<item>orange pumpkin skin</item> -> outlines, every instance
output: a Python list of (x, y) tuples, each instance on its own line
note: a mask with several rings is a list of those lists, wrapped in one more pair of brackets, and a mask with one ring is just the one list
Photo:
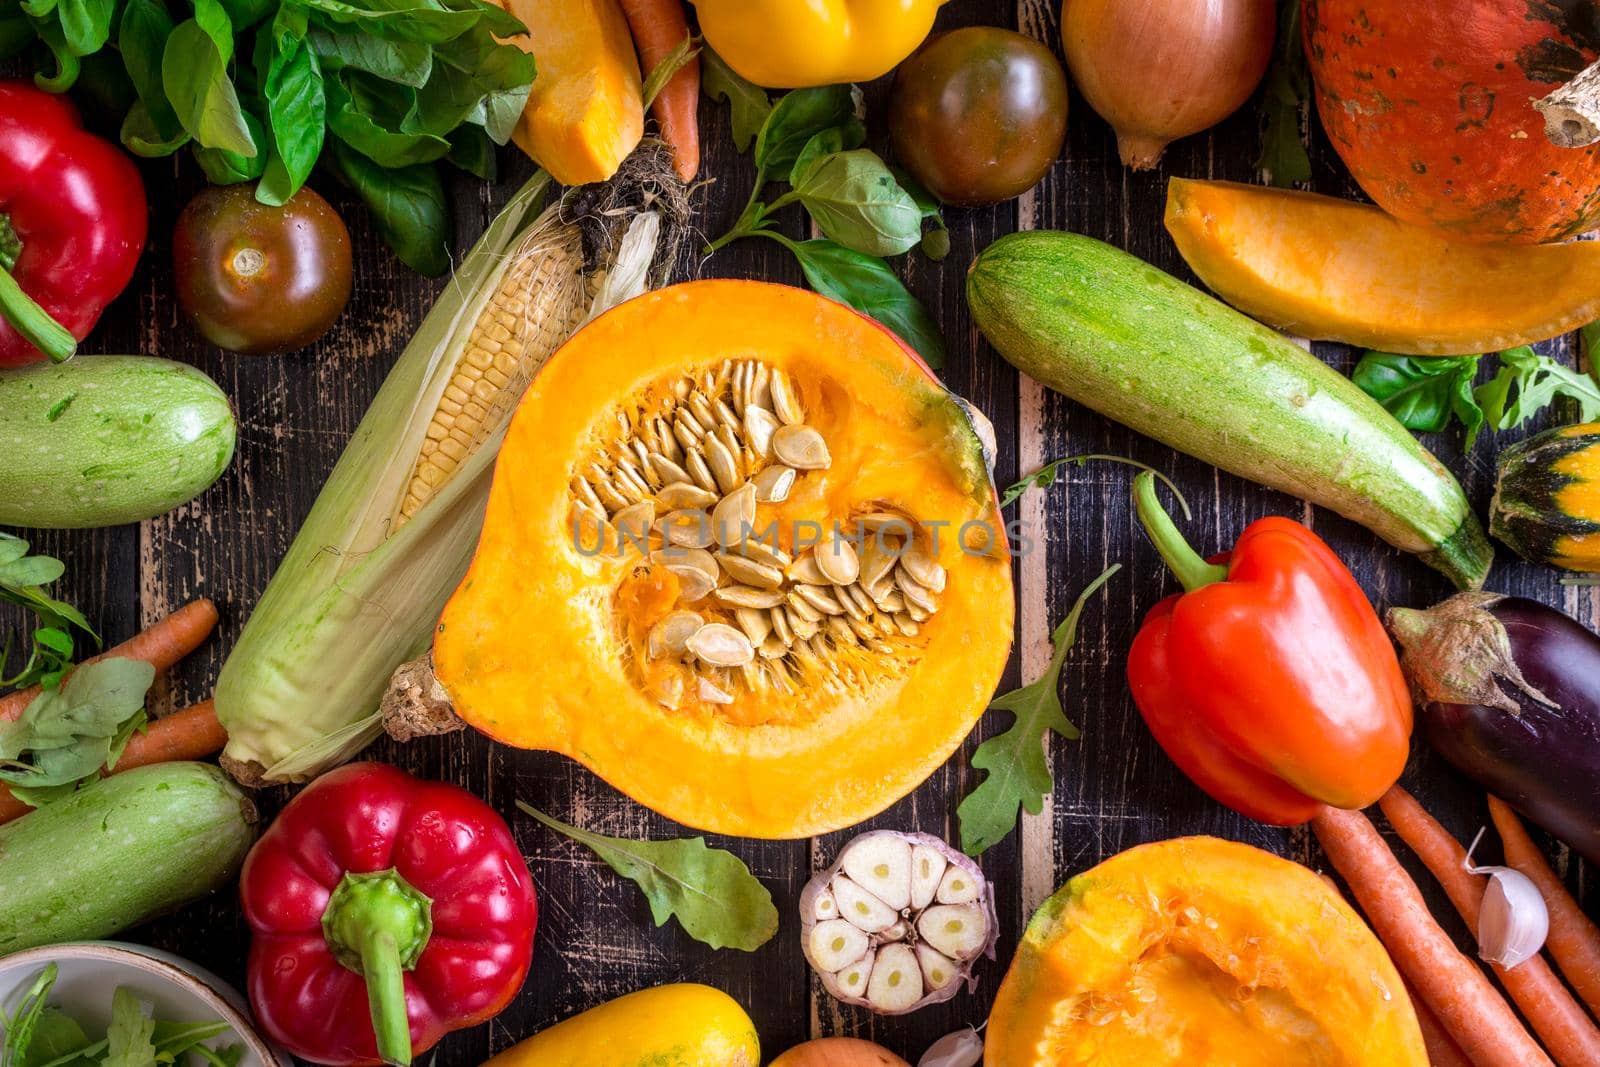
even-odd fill
[(1548, 0), (1305, 0), (1305, 39), (1320, 118), (1336, 150), (1364, 191), (1382, 208), (1405, 221), (1436, 227), (1452, 238), (1475, 243), (1537, 243), (1564, 239), (1600, 226), (1600, 144), (1578, 149), (1556, 148), (1545, 135), (1543, 117), (1531, 105), (1594, 62), (1600, 42), (1600, 15), (1592, 3)]

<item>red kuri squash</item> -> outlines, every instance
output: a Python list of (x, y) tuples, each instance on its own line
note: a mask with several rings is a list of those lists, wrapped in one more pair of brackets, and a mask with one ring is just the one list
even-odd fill
[(1338, 152), (1362, 188), (1384, 209), (1406, 221), (1438, 227), (1446, 236), (1477, 243), (1558, 241), (1600, 226), (1600, 144), (1576, 149), (1556, 148), (1545, 135), (1543, 117), (1531, 105), (1595, 61), (1600, 42), (1600, 2), (1582, 0), (1305, 0), (1306, 43), (1321, 120)]

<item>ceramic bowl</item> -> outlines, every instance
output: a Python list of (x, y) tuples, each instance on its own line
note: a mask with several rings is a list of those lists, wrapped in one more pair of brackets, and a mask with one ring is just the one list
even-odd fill
[(0, 958), (0, 1005), (9, 1013), (42, 968), (53, 961), (58, 967), (58, 977), (47, 999), (50, 1004), (62, 1007), (92, 1030), (102, 1030), (109, 1023), (112, 998), (117, 986), (131, 986), (154, 1010), (157, 1017), (177, 1022), (203, 1022), (221, 1019), (232, 1027), (235, 1036), (221, 1035), (214, 1044), (243, 1044), (245, 1051), (240, 1067), (293, 1067), (293, 1061), (257, 1032), (250, 1020), (245, 999), (222, 979), (191, 962), (153, 948), (117, 942), (82, 942), (39, 947)]

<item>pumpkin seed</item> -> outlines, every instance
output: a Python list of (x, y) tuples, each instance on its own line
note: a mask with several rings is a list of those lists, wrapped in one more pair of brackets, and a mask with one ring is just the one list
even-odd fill
[(805, 586), (795, 586), (788, 592), (786, 598), (790, 611), (790, 620), (792, 625), (797, 617), (813, 623), (821, 619), (823, 613), (820, 609), (801, 598), (798, 594), (800, 589), (812, 588)]
[(685, 480), (670, 483), (662, 488), (656, 495), (656, 501), (663, 508), (670, 510), (703, 510), (714, 506), (718, 501), (718, 495)]
[(692, 480), (701, 488), (709, 492), (717, 492), (719, 487), (703, 454), (695, 447), (686, 453), (684, 465)]
[(846, 616), (847, 623), (858, 637), (869, 644), (877, 640), (878, 631), (871, 623), (864, 619), (859, 619)]
[(774, 464), (761, 469), (753, 479), (757, 492), (757, 500), (761, 503), (780, 503), (787, 499), (789, 493), (796, 479), (795, 469), (779, 464)]
[(704, 511), (686, 509), (670, 512), (660, 520), (659, 525), (663, 538), (670, 544), (690, 548), (704, 548), (712, 543), (711, 526)]
[(594, 488), (587, 480), (581, 477), (575, 477), (571, 484), (572, 490), (582, 503), (601, 513), (602, 518), (605, 514), (605, 508)]
[(742, 425), (742, 420), (724, 400), (719, 397), (713, 401), (713, 413), (720, 429), (728, 430), (736, 435), (740, 433)]
[(771, 442), (772, 451), (781, 462), (798, 470), (809, 470), (826, 469), (832, 462), (825, 440), (816, 429), (802, 423), (784, 425), (774, 433)]
[(902, 635), (909, 637), (917, 636), (920, 630), (918, 624), (908, 614), (896, 614), (891, 617)]
[(651, 459), (652, 455), (651, 449), (642, 438), (635, 438), (629, 443), (630, 461), (635, 463), (636, 467), (652, 490), (657, 490), (670, 479), (664, 479), (656, 469)]
[(775, 416), (765, 408), (755, 405), (748, 405), (743, 412), (743, 428), (745, 441), (755, 453), (765, 459), (771, 455), (771, 440), (775, 432), (781, 425)]
[(684, 693), (685, 685), (683, 677), (677, 673), (659, 678), (652, 683), (651, 690), (658, 703), (669, 709), (676, 709), (680, 706)]
[(848, 585), (856, 581), (860, 572), (860, 563), (856, 552), (851, 543), (836, 533), (815, 547), (813, 551), (818, 569), (828, 582), (839, 585)]
[(909, 615), (913, 621), (920, 623), (925, 621), (932, 616), (932, 612), (927, 611), (920, 607), (916, 604), (908, 601), (905, 605), (905, 614)]
[(756, 647), (761, 646), (772, 633), (772, 625), (767, 610), (746, 608), (736, 608), (735, 619), (739, 627)]
[(758, 649), (758, 654), (761, 658), (769, 660), (783, 658), (788, 652), (788, 645), (775, 633), (771, 633), (762, 643)]
[(793, 588), (793, 594), (820, 612), (829, 615), (843, 614), (844, 609), (827, 589), (821, 586), (805, 585), (800, 585)]
[(786, 574), (790, 581), (798, 583), (813, 585), (826, 585), (831, 583), (823, 574), (814, 553), (809, 552), (794, 561), (786, 570)]
[(697, 677), (697, 696), (702, 702), (723, 705), (728, 705), (734, 703), (734, 697), (715, 683), (704, 677)]
[(859, 558), (857, 580), (870, 591), (891, 571), (896, 561), (896, 556), (874, 541), (869, 541)]
[(857, 586), (834, 585), (833, 590), (835, 596), (848, 615), (860, 619), (865, 619), (873, 610), (871, 602)]
[(676, 576), (679, 582), (679, 598), (682, 603), (693, 603), (699, 601), (710, 595), (717, 585), (716, 579), (708, 576), (702, 571), (693, 567), (669, 567), (668, 571)]
[(612, 484), (619, 495), (629, 504), (649, 499), (651, 495), (649, 488), (641, 480), (635, 479), (620, 469), (614, 469), (612, 473)]
[(698, 571), (715, 583), (721, 577), (721, 571), (717, 560), (706, 549), (668, 545), (657, 550), (653, 555), (653, 559), (658, 560), (670, 571), (686, 569)]
[(703, 441), (705, 461), (715, 480), (717, 488), (724, 494), (731, 493), (740, 483), (738, 466), (733, 454), (715, 435), (707, 435)]
[(900, 564), (914, 580), (934, 594), (943, 592), (947, 577), (945, 569), (919, 546), (913, 544), (901, 555)]
[(735, 581), (758, 588), (769, 589), (778, 589), (783, 583), (784, 574), (778, 568), (756, 562), (737, 555), (725, 554), (720, 557), (721, 565)]
[(937, 603), (932, 593), (919, 583), (902, 564), (895, 570), (895, 583), (908, 603), (914, 604), (931, 613), (937, 609)]
[(795, 639), (795, 644), (808, 640), (818, 632), (820, 615), (817, 619), (807, 618), (796, 611), (792, 602), (786, 610), (787, 621)]
[(689, 483), (691, 478), (687, 471), (678, 463), (659, 452), (648, 453), (651, 468), (664, 486), (676, 484)]
[(703, 616), (691, 611), (674, 611), (664, 617), (652, 627), (648, 635), (647, 648), (649, 657), (655, 659), (671, 656), (682, 656), (686, 650), (688, 640), (705, 625)]
[(756, 496), (754, 486), (747, 482), (731, 492), (717, 504), (711, 515), (712, 531), (717, 542), (724, 547), (737, 544), (750, 535), (756, 515)]
[(793, 425), (803, 422), (803, 411), (790, 381), (784, 372), (771, 367), (768, 382), (771, 395), (773, 411), (785, 425)]
[(673, 424), (674, 437), (685, 452), (697, 448), (700, 436), (693, 431), (684, 420), (684, 414), (679, 414)]
[(853, 521), (858, 528), (873, 533), (885, 531), (908, 539), (914, 533), (915, 525), (903, 515), (891, 512), (871, 512), (857, 516)]
[(748, 637), (739, 630), (724, 623), (711, 623), (701, 627), (686, 640), (686, 649), (701, 660), (714, 666), (735, 667), (751, 662), (754, 657), (754, 648)]
[(793, 562), (792, 557), (774, 545), (758, 537), (747, 537), (729, 551), (750, 559), (782, 569), (786, 568)]
[(756, 362), (752, 366), (749, 382), (749, 394), (748, 403), (772, 409), (770, 382), (772, 372), (770, 367), (764, 363)]
[(623, 483), (634, 490), (642, 497), (649, 497), (653, 491), (648, 481), (627, 456), (619, 455), (616, 459), (615, 469), (618, 482)]
[(859, 641), (846, 618), (841, 616), (830, 616), (826, 619), (825, 624), (828, 633), (838, 643), (851, 646), (858, 645)]
[(704, 392), (695, 392), (687, 399), (687, 405), (695, 423), (708, 432), (716, 423), (716, 416), (710, 400)]
[(786, 610), (780, 607), (776, 607), (769, 610), (769, 618), (772, 625), (773, 635), (782, 641), (786, 647), (794, 643), (794, 634), (789, 624)]
[(677, 462), (682, 456), (681, 446), (665, 418), (659, 416), (652, 421), (653, 435), (655, 439), (655, 450), (670, 460)]
[(714, 596), (719, 602), (735, 607), (758, 608), (770, 608), (785, 603), (785, 596), (781, 591), (773, 589), (760, 589), (743, 585), (727, 585), (714, 590)]
[(617, 512), (612, 518), (612, 522), (624, 543), (631, 543), (635, 545), (644, 545), (646, 537), (655, 518), (655, 503), (651, 500), (646, 500), (631, 504)]

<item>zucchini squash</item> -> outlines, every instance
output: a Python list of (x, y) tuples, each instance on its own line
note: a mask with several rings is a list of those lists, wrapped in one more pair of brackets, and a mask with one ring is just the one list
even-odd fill
[(1349, 380), (1270, 329), (1135, 257), (1091, 238), (1060, 232), (1038, 231), (1009, 235), (991, 244), (975, 261), (968, 274), (966, 296), (984, 337), (1014, 366), (1065, 395), (1139, 432), (1233, 473), (1317, 503), (1362, 524), (1400, 549), (1418, 554), (1462, 588), (1479, 588), (1492, 562), (1492, 550), (1457, 481), (1405, 428)]
[(1588, 423), (1550, 429), (1507, 448), (1499, 460), (1496, 488), (1490, 508), (1490, 533), (1526, 560), (1569, 570), (1587, 572), (1600, 570), (1600, 423)]

